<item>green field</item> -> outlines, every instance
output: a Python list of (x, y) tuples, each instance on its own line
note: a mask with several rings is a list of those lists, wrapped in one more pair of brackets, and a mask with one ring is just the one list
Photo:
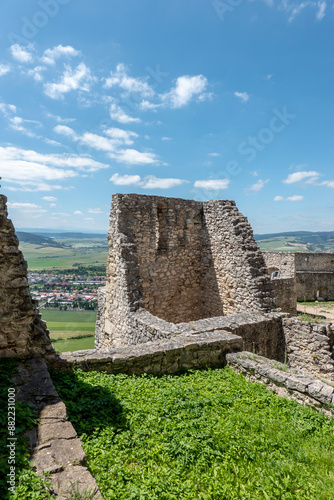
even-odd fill
[(63, 311), (42, 309), (42, 319), (47, 322), (47, 326), (50, 331), (50, 336), (54, 349), (59, 352), (73, 351), (93, 348), (94, 346), (95, 334), (96, 311)]
[(92, 335), (86, 338), (71, 338), (67, 340), (56, 340), (51, 342), (55, 350), (60, 353), (65, 352), (70, 352), (88, 349), (94, 349), (95, 335)]
[(24, 242), (20, 244), (20, 249), (28, 263), (28, 269), (32, 271), (46, 269), (58, 269), (71, 267), (79, 264), (84, 265), (105, 265), (108, 254), (107, 246), (95, 245), (93, 239), (90, 243), (86, 242), (87, 248), (77, 247), (75, 243), (71, 240), (73, 246), (66, 248), (58, 248), (46, 246), (41, 246)]

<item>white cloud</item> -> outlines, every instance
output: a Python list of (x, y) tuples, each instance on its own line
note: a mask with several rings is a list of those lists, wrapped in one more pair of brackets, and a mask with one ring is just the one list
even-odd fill
[(9, 209), (9, 211), (13, 210), (23, 214), (25, 214), (35, 218), (40, 216), (43, 212), (44, 213), (48, 211), (42, 208), (42, 207), (38, 205), (33, 203), (15, 202), (8, 202), (7, 205)]
[(283, 183), (290, 184), (303, 181), (306, 179), (308, 180), (306, 182), (311, 184), (319, 178), (321, 174), (315, 171), (298, 171), (300, 172), (295, 172), (291, 174), (289, 174), (287, 178), (282, 181)]
[(239, 98), (242, 102), (246, 102), (248, 101), (250, 97), (248, 93), (246, 92), (234, 92), (234, 95)]
[(6, 74), (10, 71), (10, 66), (4, 64), (0, 64), (0, 76), (2, 76)]
[(92, 74), (90, 70), (84, 63), (80, 63), (74, 70), (70, 66), (66, 65), (66, 68), (59, 82), (57, 83), (47, 82), (44, 86), (44, 91), (46, 95), (53, 99), (63, 99), (65, 94), (73, 90), (78, 90), (86, 92), (90, 90), (91, 86), (96, 80), (96, 79)]
[(43, 79), (43, 77), (41, 73), (46, 70), (46, 68), (42, 66), (36, 66), (36, 67), (27, 71), (27, 73), (28, 75), (33, 77), (35, 81), (42, 81)]
[(218, 190), (227, 189), (231, 181), (228, 179), (209, 179), (207, 180), (199, 180), (195, 181), (194, 186), (196, 188), (200, 188), (212, 190)]
[(144, 100), (139, 104), (139, 108), (144, 111), (151, 110), (155, 110), (160, 107), (161, 107), (161, 104), (158, 104), (147, 101), (149, 100)]
[(15, 184), (20, 186), (10, 186), (7, 188), (13, 190), (36, 191), (48, 191), (52, 189), (61, 189), (62, 186), (49, 184), (50, 181), (58, 181), (70, 179), (79, 175), (76, 170), (92, 172), (106, 168), (110, 165), (98, 162), (88, 157), (80, 155), (58, 154), (41, 154), (33, 150), (25, 150), (21, 148), (11, 147), (0, 147), (0, 169), (3, 180), (7, 183)]
[(83, 219), (86, 221), (94, 221), (94, 218), (89, 217), (87, 217)]
[(78, 211), (74, 211), (74, 215), (83, 215), (83, 213), (81, 211), (77, 210)]
[(142, 187), (148, 189), (169, 189), (171, 188), (182, 184), (188, 182), (188, 181), (180, 179), (174, 178), (158, 178), (152, 175), (144, 178), (141, 184)]
[(282, 196), (275, 196), (274, 201), (292, 201), (292, 202), (296, 201), (300, 201), (304, 199), (304, 197), (300, 195), (295, 195), (285, 198)]
[(165, 136), (160, 139), (163, 141), (168, 141), (173, 140), (169, 137)]
[(31, 51), (33, 50), (33, 45), (29, 44), (26, 48), (18, 44), (13, 44), (10, 48), (11, 53), (13, 58), (18, 61), (22, 63), (32, 62), (33, 58)]
[(49, 49), (45, 50), (41, 59), (41, 61), (45, 64), (54, 65), (56, 60), (63, 56), (68, 57), (72, 57), (80, 55), (80, 51), (78, 51), (72, 47), (70, 46), (65, 46), (59, 45), (52, 48), (54, 49)]
[(134, 149), (126, 149), (122, 150), (119, 150), (114, 153), (110, 153), (108, 156), (114, 159), (118, 162), (123, 163), (130, 165), (143, 165), (160, 163), (159, 159), (155, 153), (147, 152), (140, 152)]
[(64, 136), (70, 137), (76, 140), (77, 138), (77, 136), (74, 130), (71, 128), (65, 125), (58, 125), (53, 128), (53, 130), (54, 132), (61, 135), (66, 135)]
[(101, 209), (99, 208), (91, 209), (93, 208), (89, 209), (88, 208), (88, 213), (97, 214), (99, 214), (103, 213)]
[(127, 123), (138, 123), (142, 121), (138, 118), (135, 118), (128, 115), (125, 112), (119, 105), (114, 102), (110, 105), (110, 117), (114, 120), (120, 123), (126, 124)]
[(111, 182), (116, 185), (123, 186), (135, 185), (145, 189), (169, 189), (187, 182), (189, 181), (173, 178), (158, 178), (152, 175), (147, 176), (142, 179), (139, 175), (120, 175), (117, 173), (110, 178)]
[(210, 153), (208, 153), (208, 156), (217, 157), (222, 156), (218, 153), (214, 152)]
[(153, 97), (154, 93), (153, 88), (149, 85), (145, 79), (141, 78), (136, 78), (130, 77), (127, 73), (127, 67), (121, 63), (116, 66), (116, 72), (110, 72), (110, 77), (106, 79), (104, 87), (109, 89), (115, 86), (118, 86), (125, 91), (126, 94), (133, 93), (137, 93), (143, 97)]
[(76, 119), (74, 118), (63, 118), (57, 115), (53, 115), (52, 113), (48, 113), (47, 115), (48, 117), (53, 119), (59, 123), (68, 123), (76, 121)]
[(302, 1), (298, 3), (291, 1), (285, 0), (281, 0), (278, 4), (278, 8), (286, 12), (289, 16), (287, 21), (291, 22), (300, 14), (307, 8), (311, 8), (316, 9), (316, 20), (322, 20), (325, 15), (325, 11), (327, 6), (326, 1), (322, 0), (317, 1), (309, 0)]
[(122, 186), (131, 185), (137, 185), (140, 183), (141, 177), (138, 175), (119, 175), (118, 173), (114, 173), (111, 178), (109, 180), (114, 183), (113, 184)]
[(20, 117), (16, 116), (9, 118), (9, 120), (10, 128), (18, 132), (20, 132), (29, 137), (34, 137), (32, 138), (39, 137), (38, 135), (37, 135), (25, 126), (24, 127), (24, 123), (31, 123), (38, 126), (41, 126), (41, 123), (37, 121), (33, 120), (24, 119)]
[(104, 130), (104, 134), (110, 137), (106, 137), (96, 134), (87, 132), (80, 136), (76, 134), (74, 130), (64, 125), (58, 125), (53, 129), (57, 133), (65, 135), (88, 146), (97, 150), (106, 152), (109, 158), (111, 158), (118, 162), (127, 164), (128, 165), (144, 165), (161, 163), (156, 154), (151, 152), (141, 152), (135, 149), (123, 149), (122, 146), (133, 144), (133, 140), (139, 136), (134, 132), (117, 128), (109, 128)]
[(97, 150), (108, 152), (111, 152), (115, 150), (115, 146), (113, 142), (107, 138), (96, 134), (90, 133), (85, 133), (79, 138), (80, 142), (81, 142)]
[(329, 181), (324, 181), (319, 184), (319, 185), (323, 185), (328, 187), (334, 189), (334, 180), (327, 180)]
[(58, 147), (63, 145), (59, 142), (54, 140), (52, 140), (48, 138), (44, 138), (44, 141), (48, 144), (52, 146), (56, 146)]
[(49, 202), (53, 202), (57, 201), (57, 198), (52, 196), (44, 196), (42, 199), (45, 201)]
[(17, 110), (15, 105), (3, 103), (0, 103), (0, 111), (7, 117), (11, 115), (12, 113), (16, 113)]
[(259, 179), (256, 183), (252, 184), (249, 188), (246, 189), (246, 191), (253, 191), (257, 192), (262, 190), (265, 185), (265, 184), (269, 182), (269, 179), (265, 180)]
[(318, 5), (317, 3), (319, 9), (316, 15), (316, 17), (318, 20), (322, 20), (324, 18), (325, 14), (325, 12), (327, 5), (325, 1), (320, 1), (322, 2), (318, 2)]
[(171, 89), (168, 93), (161, 95), (161, 97), (165, 104), (169, 105), (173, 108), (180, 108), (189, 104), (192, 99), (196, 96), (198, 97), (202, 96), (206, 89), (208, 84), (207, 78), (200, 74), (200, 75), (193, 76), (185, 75), (177, 78), (176, 82), (175, 87)]
[(109, 128), (105, 130), (104, 129), (104, 134), (108, 136), (112, 139), (113, 139), (114, 143), (129, 145), (133, 144), (133, 139), (137, 138), (138, 134), (132, 131), (120, 129), (118, 128)]

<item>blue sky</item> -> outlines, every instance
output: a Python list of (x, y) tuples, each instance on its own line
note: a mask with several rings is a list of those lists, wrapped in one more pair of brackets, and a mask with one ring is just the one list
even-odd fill
[(16, 227), (106, 230), (112, 194), (133, 192), (196, 199), (234, 199), (257, 233), (302, 230), (334, 230), (333, 210), (334, 178), (333, 118), (334, 56), (334, 4), (325, 1), (197, 0), (122, 0), (116, 1), (60, 0), (10, 1), (0, 19), (0, 118), (1, 124), (0, 159), (1, 190), (8, 198), (9, 214)]

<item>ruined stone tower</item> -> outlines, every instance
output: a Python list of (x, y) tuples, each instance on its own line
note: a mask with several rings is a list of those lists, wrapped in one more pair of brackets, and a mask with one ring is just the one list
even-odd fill
[(163, 337), (166, 327), (169, 331), (172, 325), (213, 317), (232, 315), (244, 312), (266, 312), (272, 308), (270, 281), (262, 255), (254, 240), (251, 227), (247, 220), (238, 210), (233, 201), (225, 200), (201, 202), (189, 200), (132, 194), (126, 195), (117, 194), (113, 196), (108, 237), (109, 255), (107, 266), (107, 286), (100, 294), (100, 302), (96, 334), (96, 347), (105, 349), (143, 342)]

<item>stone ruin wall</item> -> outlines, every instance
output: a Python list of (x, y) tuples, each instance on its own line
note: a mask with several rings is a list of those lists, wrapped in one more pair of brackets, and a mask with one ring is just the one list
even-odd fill
[(287, 361), (290, 367), (306, 371), (314, 375), (320, 375), (334, 381), (334, 355), (333, 351), (334, 339), (334, 332), (331, 323), (311, 323), (294, 318), (283, 318), (283, 326)]
[(313, 272), (320, 271), (334, 271), (334, 253), (311, 253), (295, 252), (295, 263), (297, 272), (302, 271), (309, 271)]
[(108, 348), (136, 343), (138, 323), (135, 315), (136, 311), (143, 310), (167, 322), (176, 323), (194, 321), (209, 317), (235, 314), (247, 311), (268, 311), (273, 306), (267, 271), (261, 253), (254, 240), (252, 230), (247, 220), (238, 210), (233, 201), (224, 200), (204, 202), (153, 196), (117, 194), (113, 196), (108, 237), (109, 249), (105, 303), (104, 327), (98, 326), (97, 347)]
[[(292, 315), (296, 315), (296, 304), (297, 300), (296, 283), (295, 257), (293, 253), (285, 252), (262, 252), (264, 260), (268, 269), (269, 274), (271, 278), (271, 285), (273, 293), (275, 307)], [(279, 270), (279, 277), (275, 277), (274, 273)]]
[(19, 243), (12, 223), (8, 218), (6, 203), (7, 199), (4, 195), (0, 195), (0, 356), (26, 358), (33, 356), (42, 356), (48, 360), (53, 359), (54, 353), (46, 326), (37, 309), (37, 303), (31, 298), (27, 277), (27, 265), (19, 248)]
[(295, 277), (296, 271), (295, 254), (290, 252), (279, 252), (263, 251), (262, 253), (270, 275), (273, 271), (280, 270), (280, 279), (286, 279)]
[[(311, 253), (297, 252), (263, 252), (264, 258), (266, 262), (269, 272), (275, 269), (281, 270), (280, 278), (272, 280), (272, 285), (278, 289), (274, 293), (277, 298), (277, 303), (284, 304), (288, 293), (288, 282), (279, 284), (279, 280), (285, 280), (290, 278), (295, 280), (295, 289), (296, 300), (301, 301), (311, 301), (315, 300), (319, 297), (325, 300), (334, 300), (334, 254)], [(291, 313), (291, 311), (281, 308), (286, 311)]]
[(306, 253), (297, 253), (295, 257), (296, 261), (297, 296), (297, 300), (302, 301), (315, 300), (319, 297), (325, 300), (334, 300), (334, 254)]

